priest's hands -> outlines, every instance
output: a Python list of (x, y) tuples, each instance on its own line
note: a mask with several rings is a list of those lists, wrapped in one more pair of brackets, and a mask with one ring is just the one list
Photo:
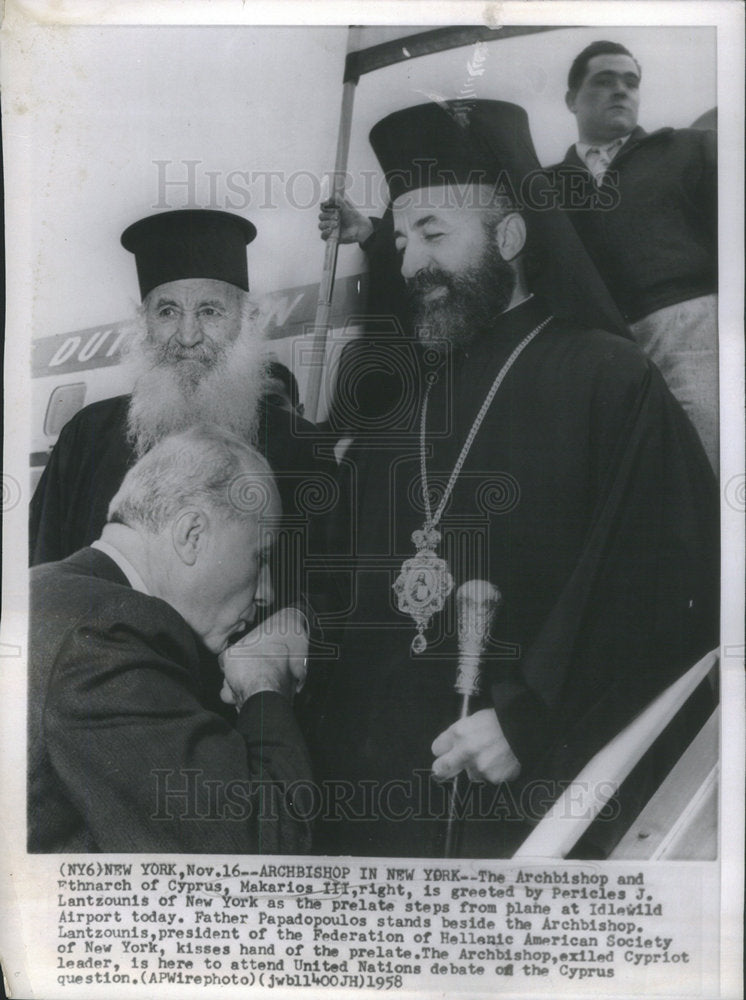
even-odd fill
[(339, 242), (345, 244), (357, 242), (362, 243), (370, 237), (374, 230), (370, 219), (358, 211), (346, 197), (337, 195), (323, 202), (320, 207), (319, 220), (319, 226), (322, 240), (328, 240), (330, 236), (338, 230)]
[(308, 650), (308, 628), (305, 616), (296, 608), (286, 607), (275, 613), (225, 651), (219, 658), (224, 677), (223, 685), (220, 695), (222, 702), (235, 705), (238, 710), (249, 697), (263, 691), (275, 691), (289, 699), (302, 686), (306, 675)]
[(520, 764), (511, 749), (503, 733), (494, 709), (484, 709), (456, 722), (436, 738), (431, 748), (436, 758), (431, 772), (437, 780), (447, 780), (465, 769), (470, 780), (485, 781), (495, 784), (517, 778), (520, 772)]

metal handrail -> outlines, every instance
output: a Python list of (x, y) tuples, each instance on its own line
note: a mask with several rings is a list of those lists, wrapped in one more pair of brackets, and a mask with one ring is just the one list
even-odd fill
[(623, 730), (608, 743), (591, 759), (513, 855), (517, 858), (564, 858), (668, 724), (718, 662), (718, 650), (712, 650), (663, 692)]

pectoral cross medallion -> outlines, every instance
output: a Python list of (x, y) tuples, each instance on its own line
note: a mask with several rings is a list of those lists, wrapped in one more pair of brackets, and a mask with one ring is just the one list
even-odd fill
[(412, 653), (421, 654), (428, 646), (423, 632), (428, 626), (433, 616), (442, 610), (448, 597), (452, 591), (454, 583), (446, 561), (438, 557), (435, 550), (441, 539), (441, 535), (434, 527), (425, 525), (423, 529), (416, 529), (411, 536), (417, 550), (416, 555), (403, 563), (401, 571), (392, 588), (397, 596), (399, 611), (411, 615), (418, 630), (411, 644)]

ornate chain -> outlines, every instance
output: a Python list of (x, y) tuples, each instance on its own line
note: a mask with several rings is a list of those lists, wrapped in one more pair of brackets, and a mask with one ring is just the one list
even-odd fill
[(427, 478), (425, 445), (427, 408), (432, 383), (428, 384), (422, 406), (420, 426), (420, 456), (421, 478), (426, 515), (425, 530), (435, 528), (440, 520), (471, 447), (498, 389), (512, 366), (525, 348), (552, 320), (554, 316), (549, 316), (522, 339), (509, 356), (498, 373), (472, 425), (452, 471), (440, 502), (434, 514), (431, 508)]
[(436, 554), (442, 536), (436, 527), (442, 515), (475, 437), (500, 385), (513, 364), (525, 347), (552, 320), (551, 315), (523, 338), (500, 369), (474, 421), (451, 474), (444, 494), (434, 514), (430, 505), (425, 456), (425, 442), (427, 407), (432, 383), (428, 385), (422, 405), (420, 432), (421, 477), (426, 515), (426, 519), (422, 529), (414, 530), (411, 537), (416, 549), (415, 556), (405, 560), (393, 587), (399, 610), (411, 616), (415, 623), (416, 633), (411, 644), (412, 654), (419, 654), (425, 651), (427, 643), (424, 633), (434, 615), (442, 611), (455, 583), (446, 561)]

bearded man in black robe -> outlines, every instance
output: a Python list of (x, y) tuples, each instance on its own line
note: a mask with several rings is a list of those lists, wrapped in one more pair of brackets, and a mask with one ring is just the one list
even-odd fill
[[(460, 805), (462, 857), (509, 857), (528, 830), (587, 761), (661, 691), (714, 645), (717, 604), (717, 494), (714, 479), (696, 433), (653, 364), (623, 335), (578, 326), (533, 293), (526, 259), (551, 254), (564, 266), (560, 224), (524, 202), (540, 176), (523, 109), (502, 102), (476, 101), (424, 105), (395, 113), (376, 125), (370, 139), (386, 174), (393, 206), (394, 235), (420, 341), (420, 378), (410, 395), (412, 433), (379, 431), (358, 440), (344, 458), (350, 485), (346, 522), (335, 537), (351, 539), (341, 571), (350, 584), (344, 633), (318, 717), (312, 751), (324, 794), (319, 852), (375, 856), (443, 856), (447, 815), (445, 781), (464, 770), (473, 783)], [(459, 720), (454, 683), (458, 654), (456, 592), (464, 582), (488, 580), (502, 596), (481, 661), (482, 691), (469, 718)], [(705, 705), (695, 704), (672, 727), (586, 843), (583, 856), (604, 856), (696, 730)]]
[[(252, 222), (231, 213), (188, 209), (161, 213), (136, 221), (122, 234), (122, 246), (134, 254), (143, 306), (134, 322), (128, 358), (133, 393), (93, 403), (76, 414), (62, 430), (32, 500), (30, 516), (30, 564), (59, 561), (98, 538), (105, 524), (108, 507), (130, 467), (164, 437), (203, 422), (232, 432), (266, 456), (275, 476), (285, 518), (294, 519), (296, 530), (305, 531), (307, 552), (310, 520), (302, 500), (309, 488), (318, 487), (330, 473), (314, 455), (312, 425), (272, 401), (267, 394), (270, 382), (257, 306), (250, 300), (246, 247), (257, 234)], [(303, 661), (307, 651), (308, 621), (301, 566), (294, 552), (300, 548), (287, 532), (282, 532), (274, 555), (273, 580), (277, 612), (265, 623), (251, 655), (280, 655)], [(237, 483), (234, 500), (239, 505), (258, 501)]]
[(133, 393), (85, 406), (63, 429), (32, 500), (30, 523), (30, 564), (60, 560), (98, 537), (105, 522), (107, 509), (128, 468), (166, 434), (180, 431), (199, 422), (222, 426), (258, 448), (268, 459), (277, 478), (285, 513), (296, 513), (296, 487), (319, 470), (312, 448), (312, 425), (266, 399), (269, 377), (263, 333), (256, 306), (250, 301), (246, 246), (257, 234), (252, 223), (231, 213), (203, 210), (178, 210), (147, 217), (127, 228), (121, 241), (135, 256), (143, 305), (134, 321), (126, 359)]

